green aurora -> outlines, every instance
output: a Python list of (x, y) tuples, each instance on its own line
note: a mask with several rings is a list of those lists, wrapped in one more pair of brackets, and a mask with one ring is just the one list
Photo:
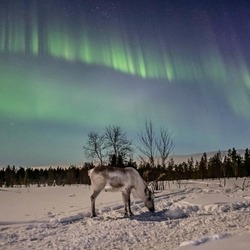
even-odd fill
[[(145, 42), (137, 36), (130, 36), (124, 32), (120, 32), (107, 28), (101, 32), (94, 28), (90, 30), (83, 24), (87, 22), (82, 20), (83, 25), (79, 24), (75, 33), (70, 26), (71, 24), (64, 21), (60, 15), (50, 15), (50, 12), (46, 17), (47, 21), (40, 21), (38, 12), (34, 0), (33, 3), (31, 10), (28, 14), (21, 7), (7, 12), (0, 12), (0, 53), (30, 54), (35, 56), (44, 55), (69, 61), (76, 61), (94, 65), (102, 65), (128, 74), (135, 75), (145, 78), (158, 78), (165, 79), (169, 82), (174, 81), (193, 81), (202, 83), (205, 79), (210, 82), (224, 83), (232, 80), (232, 78), (240, 82), (249, 89), (250, 87), (250, 77), (249, 70), (246, 66), (245, 60), (240, 51), (236, 51), (230, 58), (224, 58), (223, 53), (212, 34), (203, 48), (191, 53), (172, 47), (168, 48), (168, 42), (158, 41), (158, 47), (151, 46), (150, 42)], [(4, 19), (7, 14), (9, 19)], [(207, 30), (212, 29), (208, 25)]]
[[(136, 37), (130, 37), (124, 32), (119, 32), (107, 28), (101, 32), (95, 31), (95, 29), (89, 30), (84, 26), (85, 21), (82, 21), (83, 25), (78, 25), (78, 32), (74, 32), (70, 27), (70, 23), (65, 22), (59, 14), (54, 16), (50, 13), (46, 16), (48, 20), (45, 22), (40, 21), (38, 11), (34, 3), (27, 17), (25, 10), (21, 11), (17, 8), (6, 13), (0, 11), (0, 53), (6, 54), (22, 54), (35, 56), (37, 57), (45, 55), (71, 62), (79, 62), (91, 65), (100, 65), (128, 74), (150, 79), (164, 79), (169, 84), (176, 82), (194, 82), (198, 84), (208, 84), (221, 85), (228, 91), (228, 86), (235, 82), (239, 83), (236, 88), (229, 91), (228, 96), (228, 101), (234, 111), (238, 114), (249, 118), (249, 114), (247, 106), (250, 106), (249, 96), (250, 84), (250, 72), (245, 60), (240, 51), (236, 51), (230, 58), (223, 58), (223, 52), (211, 34), (204, 50), (197, 49), (197, 51), (190, 53), (173, 48), (167, 48), (168, 43), (164, 44), (159, 38), (159, 47), (154, 47), (150, 43)], [(9, 19), (4, 19), (5, 15), (9, 15)]]
[[(15, 1), (15, 8), (10, 4), (0, 4), (0, 119), (7, 124), (24, 123), (41, 123), (50, 126), (62, 124), (72, 130), (84, 127), (85, 131), (92, 129), (99, 129), (111, 124), (118, 124), (134, 135), (147, 117), (160, 126), (167, 124), (177, 135), (176, 142), (184, 144), (179, 148), (194, 147), (189, 138), (196, 126), (195, 144), (203, 146), (207, 144), (220, 148), (221, 143), (224, 139), (221, 131), (226, 123), (230, 123), (229, 113), (238, 123), (250, 123), (250, 71), (246, 49), (237, 38), (230, 40), (231, 45), (226, 45), (217, 36), (217, 30), (211, 19), (205, 22), (200, 16), (196, 21), (189, 17), (186, 23), (177, 21), (177, 16), (169, 17), (169, 21), (158, 26), (147, 23), (146, 27), (138, 24), (131, 29), (131, 19), (123, 17), (115, 25), (107, 21), (94, 21), (83, 11), (70, 18), (59, 8), (55, 8), (53, 1), (47, 1), (46, 9), (40, 1), (31, 1), (30, 4), (24, 1)], [(237, 33), (232, 27), (228, 32), (230, 37), (237, 37)], [(2, 129), (2, 137), (8, 140), (7, 132)], [(74, 139), (70, 145), (75, 143), (77, 135), (73, 135)], [(234, 131), (234, 125), (231, 125), (230, 131)], [(204, 141), (200, 142), (199, 137), (203, 137)], [(196, 112), (201, 116), (195, 117)], [(42, 140), (43, 134), (38, 136)], [(194, 150), (199, 150), (199, 146)]]

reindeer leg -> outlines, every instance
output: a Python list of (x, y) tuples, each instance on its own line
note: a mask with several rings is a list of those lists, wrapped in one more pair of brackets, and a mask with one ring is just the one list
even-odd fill
[(124, 192), (122, 192), (122, 196), (125, 210), (125, 216), (129, 215), (128, 214), (128, 208), (127, 210), (128, 202), (128, 198), (126, 193)]
[(95, 206), (95, 201), (98, 195), (100, 194), (101, 190), (94, 190), (93, 193), (90, 198), (91, 200), (91, 218), (98, 216), (96, 215)]
[(124, 192), (122, 192), (123, 200), (125, 208), (125, 216), (126, 216), (130, 217), (134, 215), (131, 210), (131, 201), (130, 199), (131, 189), (129, 189)]
[(129, 217), (131, 216), (135, 216), (134, 215), (131, 210), (131, 201), (130, 197), (131, 193), (131, 190), (129, 190), (128, 195), (128, 205), (129, 213)]

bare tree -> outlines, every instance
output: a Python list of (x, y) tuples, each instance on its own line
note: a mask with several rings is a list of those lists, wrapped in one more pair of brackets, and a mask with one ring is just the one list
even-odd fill
[(104, 151), (106, 146), (105, 145), (105, 136), (103, 135), (99, 135), (98, 132), (91, 131), (88, 135), (88, 141), (86, 145), (87, 146), (83, 146), (84, 152), (86, 157), (91, 159), (94, 160), (98, 159), (97, 160), (99, 163), (99, 165), (103, 165), (104, 163), (104, 159), (105, 155)]
[(117, 126), (107, 126), (109, 127), (106, 127), (104, 138), (105, 136), (105, 145), (108, 150), (109, 148), (109, 153), (108, 151), (109, 156), (113, 157), (113, 163), (118, 166), (118, 162), (124, 161), (129, 154), (131, 154), (133, 150), (132, 147), (132, 141), (128, 140), (125, 132), (122, 131), (121, 127)]
[(162, 166), (163, 167), (167, 166), (166, 165), (166, 161), (169, 155), (173, 150), (174, 146), (174, 143), (172, 137), (172, 133), (169, 132), (168, 129), (165, 129), (161, 128), (160, 130), (160, 134), (159, 138), (156, 139), (156, 146), (157, 150), (159, 153), (161, 158)]
[(146, 162), (144, 158), (146, 156), (150, 165), (150, 166), (155, 167), (155, 163), (156, 153), (157, 155), (158, 153), (161, 158), (161, 162), (163, 167), (167, 166), (166, 165), (166, 161), (170, 153), (173, 151), (174, 145), (172, 137), (172, 133), (169, 132), (168, 129), (160, 129), (160, 133), (161, 134), (157, 135), (154, 129), (153, 125), (151, 121), (145, 121), (145, 131), (141, 131), (138, 135), (142, 146), (141, 147), (137, 147), (139, 150), (143, 155), (144, 156), (140, 156), (141, 160), (145, 163)]
[[(140, 133), (138, 134), (140, 142), (141, 142), (142, 146), (143, 147), (137, 147), (142, 154), (148, 158), (149, 163), (152, 168), (155, 164), (155, 155), (156, 151), (155, 136), (155, 132), (151, 121), (145, 121), (145, 131), (140, 131)], [(143, 156), (139, 156), (144, 163), (145, 161), (145, 160)]]

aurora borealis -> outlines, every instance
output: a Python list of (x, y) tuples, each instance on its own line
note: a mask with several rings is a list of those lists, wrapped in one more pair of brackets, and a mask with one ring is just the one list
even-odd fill
[(173, 132), (175, 143), (175, 154), (184, 154), (214, 150), (224, 150), (231, 147), (244, 148), (249, 147), (250, 123), (250, 52), (249, 48), (250, 34), (250, 4), (245, 1), (228, 1), (224, 0), (212, 1), (199, 0), (155, 1), (121, 1), (39, 0), (2, 0), (0, 4), (0, 155), (0, 165), (12, 164), (21, 165), (39, 165), (84, 162), (82, 146), (90, 129), (100, 131), (109, 124), (121, 126), (136, 143), (136, 135), (143, 127), (145, 119), (151, 119), (157, 128), (166, 126)]

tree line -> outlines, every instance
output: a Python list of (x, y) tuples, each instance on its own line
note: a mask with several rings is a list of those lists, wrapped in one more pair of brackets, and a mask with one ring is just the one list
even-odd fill
[[(132, 167), (136, 168), (147, 182), (173, 181), (177, 180), (190, 179), (224, 178), (224, 184), (226, 178), (234, 177), (236, 178), (250, 176), (250, 150), (246, 149), (244, 155), (239, 154), (234, 147), (228, 150), (227, 155), (223, 156), (220, 151), (208, 159), (207, 154), (203, 153), (200, 161), (194, 161), (192, 157), (185, 162), (179, 163), (175, 163), (173, 158), (168, 159), (174, 147), (174, 143), (171, 132), (166, 128), (161, 128), (157, 131), (151, 121), (145, 121), (144, 129), (138, 132), (139, 145), (135, 145), (127, 136), (120, 126), (109, 126), (104, 129), (102, 134), (95, 131), (90, 131), (83, 147), (83, 151), (86, 157), (90, 162), (85, 164), (81, 167), (72, 165), (64, 169), (59, 167), (55, 168), (44, 168), (38, 169), (8, 166), (0, 171), (0, 186), (11, 187), (17, 185), (23, 185), (28, 186), (33, 184), (42, 185), (90, 184), (90, 180), (88, 176), (88, 170), (97, 165), (107, 165), (121, 167)], [(140, 163), (133, 161), (133, 153), (136, 148), (139, 153)]]
[(44, 186), (64, 185), (79, 184), (90, 184), (90, 180), (87, 173), (89, 169), (94, 167), (90, 164), (85, 164), (83, 167), (79, 167), (72, 165), (67, 168), (62, 168), (58, 166), (57, 168), (51, 168), (53, 167), (36, 169), (34, 168), (27, 168), (21, 167), (17, 168), (14, 166), (9, 166), (9, 165), (5, 168), (0, 170), (0, 187), (26, 186), (26, 187), (31, 185)]
[[(224, 185), (227, 178), (233, 178), (246, 177), (250, 176), (250, 149), (246, 149), (243, 155), (238, 153), (235, 148), (233, 148), (228, 150), (225, 156), (219, 151), (209, 158), (208, 158), (206, 153), (203, 153), (200, 160), (194, 161), (192, 157), (185, 162), (179, 163), (175, 163), (172, 157), (165, 166), (158, 164), (152, 167), (150, 162), (137, 164), (136, 162), (131, 161), (123, 162), (123, 168), (128, 166), (136, 168), (144, 179), (148, 182), (176, 181), (181, 180), (218, 178), (224, 180)], [(58, 166), (57, 168), (42, 168), (38, 169), (9, 166), (0, 170), (0, 187), (7, 187), (37, 185), (39, 186), (44, 185), (54, 186), (52, 185), (90, 184), (90, 180), (88, 176), (88, 170), (95, 166), (91, 163), (86, 163), (81, 167), (79, 167), (72, 165), (67, 168), (62, 168)], [(106, 165), (111, 165), (111, 161)]]
[(224, 179), (230, 178), (249, 177), (250, 175), (250, 150), (247, 148), (242, 156), (238, 151), (234, 148), (228, 150), (224, 157), (220, 151), (215, 153), (212, 157), (208, 158), (207, 153), (203, 153), (200, 160), (194, 161), (192, 157), (187, 160), (187, 161), (177, 164), (174, 162), (173, 158), (170, 159), (166, 168), (163, 168), (160, 164), (156, 168), (152, 168), (148, 165), (142, 168), (142, 173), (145, 177), (146, 181), (163, 180), (169, 181), (170, 180), (206, 179), (217, 179), (215, 178)]

